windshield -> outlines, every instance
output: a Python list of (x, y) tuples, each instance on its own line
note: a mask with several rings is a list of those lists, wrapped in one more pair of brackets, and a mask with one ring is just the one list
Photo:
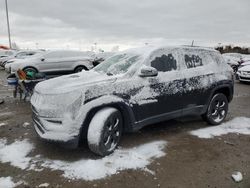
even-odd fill
[(140, 56), (139, 55), (131, 54), (123, 53), (125, 54), (119, 54), (111, 57), (104, 61), (100, 64), (94, 68), (95, 71), (105, 73), (108, 75), (113, 75), (122, 74), (127, 72), (130, 66), (138, 62), (140, 58)]

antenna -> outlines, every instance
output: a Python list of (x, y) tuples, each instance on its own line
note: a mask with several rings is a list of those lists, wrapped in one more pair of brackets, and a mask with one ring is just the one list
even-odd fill
[(192, 40), (192, 43), (191, 45), (193, 48), (194, 44), (194, 40)]

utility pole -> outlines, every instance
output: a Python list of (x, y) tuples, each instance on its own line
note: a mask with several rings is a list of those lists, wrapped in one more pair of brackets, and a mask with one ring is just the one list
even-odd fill
[(8, 30), (9, 46), (11, 50), (12, 48), (11, 41), (10, 32), (9, 19), (8, 11), (8, 7), (7, 0), (5, 0), (6, 10), (7, 26)]

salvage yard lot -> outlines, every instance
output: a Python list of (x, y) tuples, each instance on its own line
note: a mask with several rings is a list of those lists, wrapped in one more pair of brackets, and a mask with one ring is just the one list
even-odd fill
[[(184, 118), (153, 125), (146, 127), (138, 132), (128, 134), (122, 138), (121, 144), (121, 148), (113, 154), (103, 159), (96, 156), (89, 151), (86, 146), (75, 150), (66, 149), (56, 144), (43, 142), (37, 136), (32, 125), (30, 104), (11, 97), (12, 96), (11, 89), (7, 86), (5, 80), (6, 76), (4, 71), (0, 69), (0, 98), (5, 98), (5, 103), (0, 106), (0, 188), (1, 186), (1, 177), (5, 177), (5, 180), (11, 180), (18, 187), (37, 187), (42, 184), (49, 187), (154, 187), (246, 187), (250, 187), (250, 135), (230, 133), (213, 137), (207, 135), (208, 132), (213, 133), (214, 129), (208, 129), (204, 132), (190, 132), (195, 130), (208, 127), (200, 118), (194, 117)], [(237, 132), (250, 133), (250, 85), (240, 83), (236, 80), (234, 98), (229, 107), (229, 113), (226, 119), (227, 123), (216, 129), (216, 133), (221, 132)], [(243, 179), (241, 183), (236, 183), (232, 180), (231, 176), (234, 171), (240, 171), (243, 175)], [(199, 138), (201, 133), (207, 138)], [(239, 123), (239, 129), (236, 128)]]

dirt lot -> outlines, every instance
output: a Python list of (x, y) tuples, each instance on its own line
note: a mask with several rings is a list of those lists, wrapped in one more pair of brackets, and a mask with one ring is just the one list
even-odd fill
[[(22, 184), (17, 187), (36, 187), (45, 182), (49, 183), (49, 187), (107, 187), (111, 188), (124, 187), (180, 187), (196, 187), (200, 188), (204, 187), (231, 188), (239, 187), (250, 188), (250, 136), (235, 134), (229, 134), (211, 139), (201, 139), (189, 134), (190, 131), (208, 126), (199, 118), (184, 118), (149, 126), (136, 133), (124, 135), (121, 144), (121, 148), (129, 148), (153, 141), (160, 140), (166, 140), (168, 144), (164, 150), (166, 154), (165, 156), (154, 160), (148, 167), (154, 174), (141, 170), (125, 170), (104, 179), (94, 181), (72, 180), (63, 177), (61, 171), (54, 171), (45, 168), (43, 171), (22, 170), (13, 166), (8, 163), (0, 163), (0, 177), (12, 176), (14, 181), (25, 181), (26, 185)], [(0, 123), (4, 122), (6, 125), (0, 127), (0, 138), (6, 138), (9, 144), (18, 139), (29, 139), (35, 147), (32, 155), (41, 155), (49, 159), (56, 159), (72, 162), (82, 158), (89, 159), (97, 158), (85, 148), (80, 148), (76, 150), (69, 150), (61, 147), (55, 144), (49, 144), (42, 141), (38, 138), (32, 126), (30, 104), (11, 97), (11, 89), (6, 86), (4, 71), (0, 70), (0, 98), (5, 98), (5, 103), (0, 106)], [(240, 84), (236, 80), (234, 101), (230, 104), (229, 114), (226, 121), (240, 116), (250, 117), (250, 85), (246, 84)], [(232, 180), (231, 175), (234, 171), (238, 171), (242, 172), (244, 178), (242, 182), (236, 183)], [(24, 122), (29, 122), (30, 125), (23, 126)]]

